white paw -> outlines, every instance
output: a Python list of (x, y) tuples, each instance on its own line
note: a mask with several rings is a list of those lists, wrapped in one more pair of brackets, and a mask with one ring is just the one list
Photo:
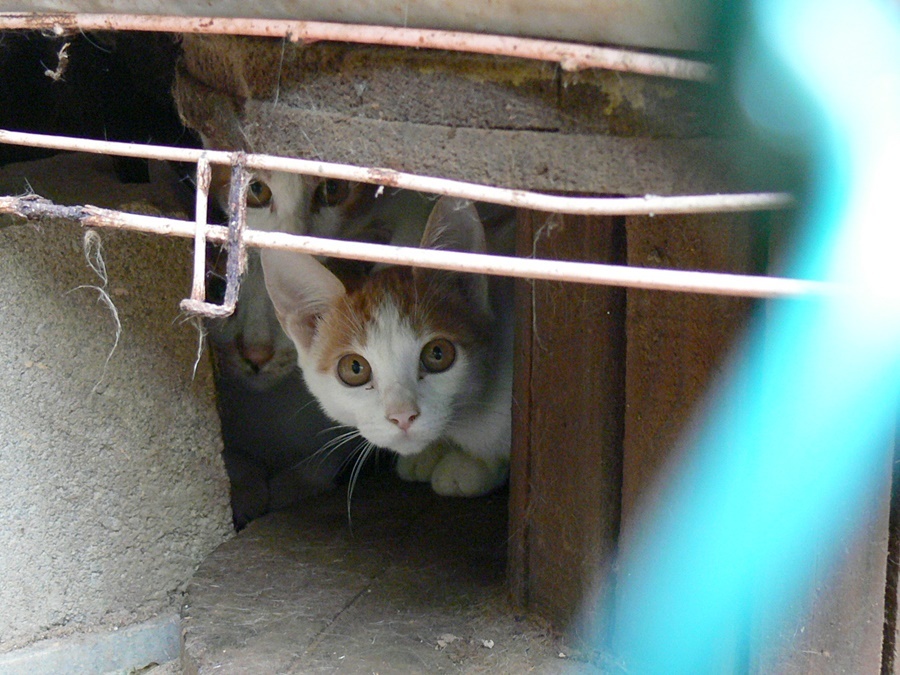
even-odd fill
[(431, 444), (418, 454), (406, 456), (399, 456), (396, 464), (395, 471), (401, 479), (416, 482), (430, 482), (435, 467), (448, 450), (448, 446), (439, 441)]
[(477, 458), (462, 451), (454, 449), (446, 453), (434, 469), (431, 478), (432, 489), (438, 494), (445, 496), (462, 496), (473, 497), (487, 494), (504, 483), (507, 477), (508, 467), (505, 462), (490, 462)]

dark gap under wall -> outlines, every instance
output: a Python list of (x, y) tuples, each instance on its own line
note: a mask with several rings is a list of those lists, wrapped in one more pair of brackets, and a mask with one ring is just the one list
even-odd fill
[(892, 468), (892, 481), (887, 552), (887, 578), (885, 588), (885, 594), (882, 659), (881, 670), (882, 675), (892, 675), (896, 672), (898, 643), (898, 630), (900, 630), (900, 604), (898, 596), (900, 592), (900, 460), (897, 456), (897, 444), (895, 440), (895, 450)]
[[(37, 32), (8, 32), (0, 34), (0, 128), (16, 131), (72, 136), (103, 140), (199, 147), (198, 137), (181, 124), (171, 93), (179, 47), (175, 36), (155, 33), (84, 33), (66, 37), (49, 37)], [(0, 144), (0, 165), (49, 157), (57, 151)], [(117, 166), (122, 182), (141, 182), (146, 180), (146, 161), (121, 157)]]

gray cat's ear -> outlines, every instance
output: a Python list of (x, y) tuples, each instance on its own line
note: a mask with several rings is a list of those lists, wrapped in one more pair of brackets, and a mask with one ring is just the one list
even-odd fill
[(486, 252), (486, 246), (484, 228), (473, 203), (469, 200), (442, 195), (437, 201), (428, 219), (421, 243), (422, 248), (479, 253)]
[[(442, 196), (436, 203), (427, 222), (420, 248), (477, 253), (485, 253), (487, 248), (484, 228), (473, 203), (469, 200), (446, 196)], [(483, 275), (470, 273), (416, 269), (413, 273), (420, 277), (435, 277), (454, 284), (474, 303), (482, 310), (489, 313), (490, 307), (487, 278)]]
[(278, 319), (286, 333), (299, 348), (309, 349), (315, 332), (317, 319), (333, 302), (345, 293), (345, 288), (335, 275), (328, 270), (312, 256), (293, 252), (270, 249), (263, 249), (260, 256), (267, 290), (275, 308)]

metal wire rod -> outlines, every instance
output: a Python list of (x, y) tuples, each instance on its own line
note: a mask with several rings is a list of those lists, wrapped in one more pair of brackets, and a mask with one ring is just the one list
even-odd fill
[(656, 215), (680, 213), (715, 213), (785, 209), (795, 205), (794, 197), (784, 193), (752, 193), (674, 196), (611, 197), (607, 198), (559, 196), (406, 173), (382, 168), (363, 167), (309, 160), (232, 152), (124, 143), (0, 130), (0, 143), (185, 162), (198, 162), (202, 156), (212, 163), (232, 166), (241, 156), (247, 169), (264, 169), (379, 184), (429, 193), (440, 194), (534, 210), (579, 215)]
[[(618, 286), (634, 288), (749, 297), (774, 298), (820, 294), (834, 291), (833, 287), (819, 282), (782, 278), (621, 266), (487, 255), (390, 246), (245, 229), (243, 234), (245, 245), (290, 250), (310, 254), (523, 278)], [(73, 220), (85, 226), (112, 227), (150, 233), (194, 238), (197, 232), (197, 224), (189, 221), (124, 213), (90, 206), (60, 206), (31, 195), (22, 197), (0, 197), (0, 213), (13, 214), (31, 220), (58, 218)], [(205, 229), (206, 240), (224, 244), (228, 239), (228, 228), (208, 224)]]
[(73, 13), (0, 13), (0, 29), (48, 30), (60, 35), (81, 31), (104, 30), (121, 30), (257, 36), (286, 38), (295, 42), (334, 41), (472, 52), (557, 62), (563, 69), (572, 71), (591, 68), (598, 68), (697, 81), (713, 80), (712, 66), (701, 62), (629, 50), (547, 40), (443, 30), (276, 19)]
[(191, 301), (196, 302), (205, 302), (205, 295), (206, 258), (205, 253), (208, 200), (211, 181), (211, 171), (209, 162), (204, 156), (198, 160), (196, 175), (195, 216), (195, 245), (192, 282)]

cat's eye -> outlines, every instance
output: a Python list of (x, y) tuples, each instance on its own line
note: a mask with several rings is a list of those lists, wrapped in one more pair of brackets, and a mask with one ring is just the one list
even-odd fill
[(358, 354), (347, 354), (340, 358), (337, 367), (337, 372), (340, 379), (346, 384), (353, 387), (362, 386), (370, 381), (372, 374), (371, 367), (366, 359)]
[(350, 194), (350, 185), (347, 181), (334, 179), (326, 179), (318, 186), (314, 195), (315, 202), (320, 206), (331, 207), (337, 206), (346, 201)]
[(258, 179), (252, 181), (248, 187), (246, 202), (248, 207), (253, 208), (258, 208), (268, 206), (272, 198), (272, 192), (268, 185), (264, 182)]
[(443, 372), (452, 366), (455, 360), (456, 352), (454, 345), (448, 340), (444, 338), (438, 338), (428, 342), (423, 348), (420, 355), (420, 361), (425, 370), (431, 373)]

